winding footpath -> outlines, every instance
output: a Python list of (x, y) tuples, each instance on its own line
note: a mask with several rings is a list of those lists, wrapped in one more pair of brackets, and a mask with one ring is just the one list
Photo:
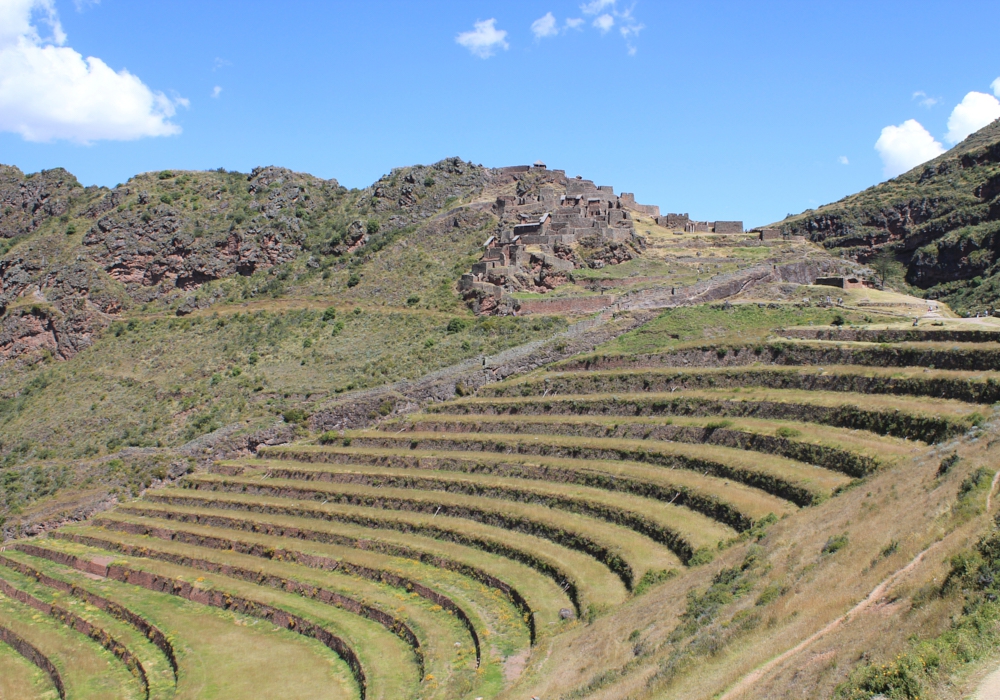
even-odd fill
[[(729, 688), (718, 700), (733, 700), (749, 689), (761, 678), (775, 667), (802, 651), (813, 643), (824, 637), (855, 616), (863, 612), (883, 597), (895, 583), (919, 565), (929, 552), (941, 544), (945, 540), (939, 540), (919, 553), (906, 565), (893, 573), (877, 585), (869, 595), (847, 612), (792, 648), (755, 669)], [(1000, 700), (1000, 667), (984, 679), (973, 696), (973, 700)], [(1000, 480), (1000, 469), (993, 478), (987, 497), (985, 513), (989, 514), (992, 504), (993, 495)]]

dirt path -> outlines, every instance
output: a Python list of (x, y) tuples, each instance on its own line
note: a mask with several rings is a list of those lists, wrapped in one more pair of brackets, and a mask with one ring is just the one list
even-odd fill
[(896, 582), (920, 564), (928, 553), (940, 544), (941, 539), (919, 553), (906, 565), (889, 576), (877, 585), (868, 596), (844, 614), (792, 648), (767, 662), (742, 678), (717, 700), (732, 700), (748, 689), (774, 667), (790, 658), (837, 628), (852, 617), (862, 612), (881, 599)]

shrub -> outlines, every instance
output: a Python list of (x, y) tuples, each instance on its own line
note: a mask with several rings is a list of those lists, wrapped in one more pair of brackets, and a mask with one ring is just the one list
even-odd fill
[(652, 586), (675, 577), (679, 573), (674, 569), (667, 569), (665, 570), (647, 570), (636, 585), (634, 589), (634, 595), (639, 596)]
[(775, 433), (778, 437), (785, 438), (793, 438), (797, 437), (801, 435), (801, 431), (787, 426), (782, 426), (776, 429)]
[(313, 342), (311, 338), (305, 338), (303, 342), (303, 348), (306, 349), (310, 348), (312, 346)]
[(836, 313), (831, 321), (831, 325), (839, 327), (845, 325), (846, 321), (844, 317), (841, 313)]
[(447, 333), (452, 334), (458, 333), (462, 331), (467, 327), (467, 323), (464, 319), (458, 318), (454, 318), (449, 321), (447, 327)]
[(282, 416), (286, 423), (291, 423), (300, 424), (305, 422), (308, 418), (308, 414), (303, 409), (297, 408), (289, 409), (283, 412)]
[(349, 447), (351, 444), (351, 438), (347, 437), (344, 437), (342, 443), (344, 447)]
[(432, 187), (435, 183), (434, 177), (428, 176), (423, 180), (424, 187)]
[(335, 307), (330, 306), (325, 309), (323, 313), (322, 320), (325, 322), (333, 321), (336, 317), (336, 311)]
[(723, 429), (728, 427), (732, 425), (732, 420), (722, 419), (724, 420), (711, 421), (705, 424), (705, 430), (713, 431), (719, 429)]
[(318, 439), (320, 444), (327, 445), (332, 444), (338, 440), (339, 440), (339, 436), (333, 431), (327, 431), (322, 433)]
[(360, 282), (360, 276), (356, 272), (352, 272), (349, 277), (347, 281), (347, 287), (351, 288), (357, 286)]
[(406, 305), (412, 307), (420, 302), (420, 297), (416, 295), (410, 295), (406, 300)]
[(369, 235), (373, 235), (377, 233), (380, 229), (380, 224), (378, 220), (374, 219), (369, 219), (366, 223), (366, 231)]
[(331, 335), (335, 337), (340, 334), (343, 330), (345, 326), (343, 321), (338, 321), (334, 324)]
[(966, 478), (961, 484), (959, 488), (958, 497), (960, 499), (966, 498), (975, 491), (987, 487), (990, 483), (994, 473), (984, 467), (980, 467)]
[(393, 411), (394, 407), (393, 403), (387, 400), (382, 402), (379, 406), (378, 410), (378, 414), (384, 417), (389, 415)]
[(833, 554), (849, 545), (849, 536), (845, 533), (840, 535), (832, 536), (825, 543), (821, 550), (821, 554), (826, 555)]
[(957, 453), (953, 453), (942, 460), (937, 471), (937, 476), (943, 476), (949, 472), (951, 468), (958, 464), (961, 460)]
[(163, 170), (158, 175), (158, 179), (163, 180), (169, 179), (174, 177), (174, 172), (167, 170)]

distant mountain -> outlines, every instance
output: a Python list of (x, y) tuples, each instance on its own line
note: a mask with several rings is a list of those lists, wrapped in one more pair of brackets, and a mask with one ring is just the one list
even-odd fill
[(906, 267), (906, 282), (923, 291), (928, 298), (944, 299), (958, 310), (970, 311), (993, 307), (1000, 293), (1000, 119), (973, 134), (946, 153), (898, 177), (831, 204), (793, 216), (775, 224), (788, 232), (804, 235), (830, 249), (840, 249), (843, 255), (865, 262), (883, 250), (888, 250)]

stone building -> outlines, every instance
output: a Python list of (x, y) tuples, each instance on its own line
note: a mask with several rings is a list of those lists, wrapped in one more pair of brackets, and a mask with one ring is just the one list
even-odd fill
[(714, 232), (718, 234), (742, 234), (744, 230), (742, 221), (715, 221), (713, 228)]
[(669, 213), (663, 216), (657, 216), (656, 221), (657, 225), (665, 227), (669, 229), (684, 229), (690, 220), (689, 215), (686, 213), (681, 214), (677, 213)]
[(836, 276), (834, 277), (820, 277), (816, 279), (815, 284), (818, 285), (838, 287), (843, 289), (864, 288), (864, 283), (860, 278), (852, 276)]

